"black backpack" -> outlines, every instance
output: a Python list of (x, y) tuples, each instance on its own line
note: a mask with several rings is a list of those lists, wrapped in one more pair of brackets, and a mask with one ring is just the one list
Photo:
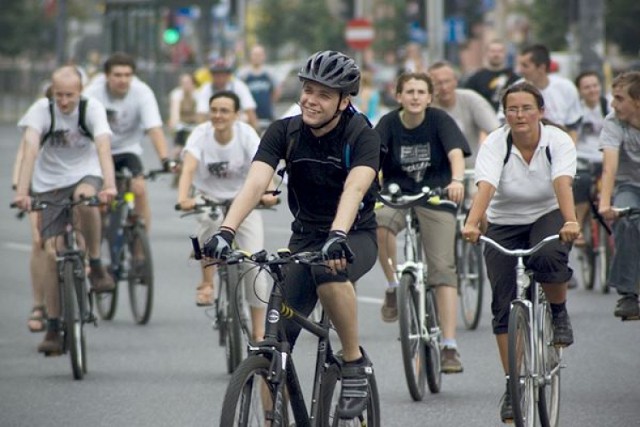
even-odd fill
[[(87, 99), (81, 96), (79, 104), (79, 110), (78, 127), (81, 133), (85, 136), (93, 140), (93, 135), (88, 129), (86, 125), (86, 119)], [(44, 134), (41, 141), (41, 147), (43, 146), (48, 138), (50, 138), (54, 131), (55, 125), (55, 120), (54, 107), (55, 101), (50, 98), (49, 101), (49, 110), (51, 121), (50, 127), (47, 133)]]

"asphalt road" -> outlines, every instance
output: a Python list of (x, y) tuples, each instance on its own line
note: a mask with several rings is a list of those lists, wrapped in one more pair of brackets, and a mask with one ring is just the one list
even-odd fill
[[(18, 139), (17, 129), (0, 124), (0, 192), (4, 205), (0, 210), (0, 353), (0, 426), (195, 426), (218, 425), (222, 399), (229, 376), (226, 372), (223, 349), (219, 347), (205, 310), (194, 306), (195, 286), (199, 279), (198, 267), (187, 259), (189, 248), (188, 236), (195, 226), (193, 219), (180, 219), (173, 209), (176, 191), (170, 188), (168, 179), (150, 183), (153, 222), (151, 236), (155, 264), (156, 294), (153, 314), (149, 325), (137, 326), (133, 323), (126, 296), (122, 293), (115, 319), (87, 329), (89, 374), (81, 381), (73, 381), (68, 356), (45, 358), (35, 350), (43, 335), (29, 333), (25, 324), (32, 304), (28, 271), (30, 239), (27, 221), (16, 221), (14, 211), (7, 208), (11, 200), (10, 175)], [(379, 313), (384, 281), (377, 265), (361, 282), (359, 289), (359, 316), (362, 345), (368, 350), (376, 368), (384, 426), (499, 426), (498, 403), (504, 389), (504, 383), (491, 330), (487, 302), (480, 326), (475, 332), (459, 328), (458, 340), (465, 369), (463, 374), (444, 377), (441, 394), (426, 396), (423, 402), (413, 402), (407, 390), (401, 361), (397, 324), (385, 324), (380, 319)], [(565, 354), (566, 369), (562, 370), (562, 395), (561, 426), (640, 426), (640, 322), (621, 323), (612, 316), (616, 296), (577, 289), (571, 291), (568, 305), (574, 325), (576, 342)], [(284, 205), (275, 212), (265, 212), (268, 250), (286, 245), (290, 216)], [(314, 351), (312, 338), (303, 335), (294, 355), (303, 382), (308, 378)], [(147, 145), (147, 166), (156, 168), (159, 162), (151, 156), (151, 146)]]

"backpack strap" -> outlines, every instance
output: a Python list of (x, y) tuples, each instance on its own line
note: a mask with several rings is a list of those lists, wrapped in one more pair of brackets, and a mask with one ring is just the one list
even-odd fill
[(45, 133), (41, 140), (40, 147), (42, 148), (44, 145), (47, 139), (49, 139), (52, 135), (54, 130), (55, 124), (54, 104), (54, 100), (51, 98), (49, 98), (49, 102), (48, 106), (50, 117), (50, 126), (49, 130)]
[[(509, 159), (512, 150), (513, 142), (511, 131), (509, 131), (507, 138), (507, 148), (505, 156), (503, 160), (503, 166), (504, 164), (505, 166)], [(551, 153), (549, 144), (545, 148), (545, 153), (548, 160), (551, 165), (552, 162)]]
[(92, 132), (88, 128), (86, 124), (86, 113), (88, 101), (87, 98), (81, 97), (79, 104), (79, 116), (78, 127), (81, 133), (92, 140), (94, 139)]
[(345, 131), (344, 140), (345, 140), (343, 156), (342, 155), (343, 164), (346, 170), (350, 170), (352, 162), (351, 155), (355, 143), (362, 132), (367, 128), (371, 128), (373, 127), (366, 115), (355, 111), (349, 122)]
[(286, 143), (287, 143), (285, 155), (285, 167), (284, 172), (290, 175), (291, 169), (291, 161), (295, 144), (297, 143), (301, 127), (302, 119), (302, 115), (293, 116), (287, 123), (286, 132)]
[(601, 96), (600, 98), (600, 102), (601, 110), (603, 114), (603, 116), (606, 116), (609, 112), (609, 103), (605, 96)]

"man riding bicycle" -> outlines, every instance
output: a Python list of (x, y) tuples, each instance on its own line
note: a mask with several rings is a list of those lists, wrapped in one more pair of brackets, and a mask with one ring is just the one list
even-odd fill
[(167, 144), (162, 126), (162, 121), (155, 96), (151, 88), (135, 76), (136, 64), (132, 57), (124, 53), (117, 52), (111, 55), (104, 64), (104, 77), (94, 79), (91, 85), (85, 89), (84, 94), (97, 99), (106, 107), (109, 124), (113, 133), (111, 152), (116, 172), (126, 168), (133, 174), (131, 189), (135, 195), (135, 210), (144, 220), (146, 231), (150, 228), (151, 215), (143, 173), (143, 165), (140, 157), (143, 151), (141, 142), (146, 134), (150, 139), (165, 170), (170, 171), (172, 162), (168, 158)]
[[(605, 218), (612, 219), (617, 217), (610, 203), (613, 197), (613, 205), (619, 207), (640, 207), (640, 71), (622, 73), (614, 79), (612, 86), (613, 100), (611, 104), (614, 111), (607, 116), (600, 137), (600, 146), (603, 152), (603, 165), (602, 184), (599, 211)], [(624, 219), (617, 222), (614, 228), (615, 251), (612, 260), (608, 282), (610, 286), (616, 287), (620, 297), (613, 315), (622, 318), (638, 318), (640, 314), (638, 302), (638, 285), (640, 278), (640, 272), (638, 268), (638, 239), (640, 235), (637, 224), (630, 220)]]
[[(14, 203), (21, 209), (30, 211), (32, 203), (29, 193), (30, 183), (37, 201), (52, 203), (40, 215), (40, 232), (46, 252), (46, 273), (43, 278), (48, 316), (46, 336), (37, 351), (47, 354), (62, 354), (62, 345), (60, 330), (60, 306), (56, 264), (56, 237), (64, 232), (65, 220), (62, 209), (54, 205), (73, 198), (88, 197), (98, 194), (103, 202), (109, 202), (116, 194), (110, 148), (110, 131), (104, 107), (94, 99), (87, 99), (85, 122), (87, 129), (83, 129), (79, 121), (82, 84), (80, 75), (74, 67), (66, 66), (55, 71), (52, 76), (52, 99), (42, 98), (34, 103), (18, 125), (24, 129), (25, 148)], [(82, 206), (77, 208), (90, 266), (89, 278), (93, 292), (103, 292), (113, 290), (116, 285), (100, 261), (100, 243), (101, 229), (99, 212), (93, 207)]]
[[(341, 340), (344, 363), (342, 370), (342, 392), (338, 410), (341, 417), (351, 417), (362, 412), (366, 405), (371, 362), (359, 345), (356, 296), (353, 283), (371, 269), (376, 259), (375, 217), (373, 210), (375, 198), (372, 186), (379, 167), (380, 145), (378, 136), (351, 107), (351, 98), (359, 92), (360, 70), (353, 60), (340, 52), (320, 51), (311, 56), (298, 74), (303, 86), (299, 102), (303, 114), (276, 121), (266, 130), (243, 187), (235, 199), (220, 229), (205, 245), (205, 256), (220, 258), (229, 251), (237, 228), (257, 204), (266, 190), (281, 159), (286, 160), (288, 173), (288, 202), (294, 218), (289, 246), (292, 252), (321, 251), (327, 261), (327, 266), (290, 265), (284, 291), (285, 298), (295, 310), (305, 315), (311, 313), (319, 297)], [(345, 166), (346, 128), (352, 128), (361, 120), (360, 134), (349, 149), (350, 166)], [(292, 321), (286, 321), (286, 332), (289, 342), (294, 343), (301, 329)], [(297, 124), (297, 132), (289, 132)]]

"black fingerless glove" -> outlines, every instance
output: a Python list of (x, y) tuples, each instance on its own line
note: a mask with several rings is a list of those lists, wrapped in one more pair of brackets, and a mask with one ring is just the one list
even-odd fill
[(235, 231), (228, 227), (221, 227), (218, 232), (205, 242), (203, 250), (204, 256), (215, 259), (223, 259), (231, 253), (231, 249), (232, 243), (235, 237)]
[(162, 166), (162, 168), (164, 172), (171, 172), (175, 166), (175, 162), (171, 160), (168, 158), (164, 158), (161, 160)]
[(349, 246), (346, 239), (347, 237), (346, 233), (340, 230), (332, 230), (329, 234), (327, 240), (321, 250), (324, 260), (341, 259), (346, 259), (348, 263), (352, 263), (355, 257), (353, 252)]

